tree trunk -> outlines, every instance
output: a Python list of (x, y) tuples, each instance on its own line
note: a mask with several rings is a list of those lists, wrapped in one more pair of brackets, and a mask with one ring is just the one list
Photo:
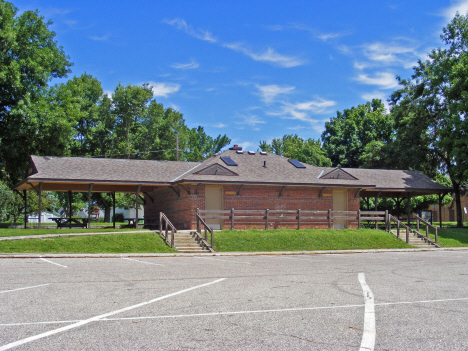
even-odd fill
[(106, 205), (104, 208), (104, 222), (109, 223), (111, 222), (111, 207)]
[(460, 187), (458, 183), (452, 181), (452, 186), (454, 191), (456, 207), (457, 227), (461, 228), (462, 226), (463, 228), (463, 219), (461, 201)]

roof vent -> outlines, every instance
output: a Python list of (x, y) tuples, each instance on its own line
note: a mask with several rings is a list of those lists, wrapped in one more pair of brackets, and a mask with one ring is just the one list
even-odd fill
[(242, 154), (245, 153), (241, 150), (237, 150), (236, 153), (238, 154)]
[(261, 151), (260, 154), (263, 155), (267, 155), (267, 152), (263, 151)]
[(255, 152), (253, 151), (248, 151), (248, 154), (251, 155), (255, 155)]
[(229, 150), (242, 150), (242, 147), (240, 147), (236, 144), (235, 143), (234, 147), (229, 148)]

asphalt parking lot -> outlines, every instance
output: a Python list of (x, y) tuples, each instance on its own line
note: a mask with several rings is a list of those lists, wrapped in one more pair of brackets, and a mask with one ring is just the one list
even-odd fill
[(210, 256), (170, 257), (56, 258), (0, 258), (0, 350), (314, 350), (468, 350), (468, 332), (468, 250), (441, 251), (294, 255)]

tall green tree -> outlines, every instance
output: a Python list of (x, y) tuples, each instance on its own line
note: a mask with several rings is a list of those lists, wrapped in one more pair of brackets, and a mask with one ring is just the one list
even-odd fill
[(198, 128), (193, 128), (187, 131), (188, 137), (186, 147), (184, 151), (184, 159), (187, 161), (200, 161), (213, 156), (215, 154), (221, 151), (224, 147), (228, 145), (231, 141), (226, 135), (219, 135), (214, 139), (210, 136), (206, 134), (203, 127), (199, 126)]
[(62, 122), (47, 113), (49, 106), (42, 102), (47, 94), (48, 83), (54, 78), (65, 77), (70, 71), (71, 63), (63, 50), (54, 39), (56, 34), (48, 29), (52, 22), (46, 22), (43, 17), (39, 15), (38, 11), (27, 11), (18, 16), (18, 9), (8, 2), (0, 1), (0, 41), (1, 45), (0, 56), (0, 161), (5, 169), (4, 175), (10, 186), (20, 179), (25, 168), (30, 154), (39, 152), (38, 148), (53, 150), (60, 147), (63, 140), (63, 132), (56, 129), (62, 127)]
[(127, 158), (138, 152), (136, 145), (136, 140), (141, 132), (142, 121), (146, 120), (147, 108), (153, 95), (151, 87), (147, 84), (140, 86), (134, 86), (130, 85), (124, 86), (119, 83), (112, 96), (113, 107), (113, 111), (116, 121), (116, 127), (115, 131), (119, 141), (117, 147), (121, 154), (125, 154)]
[(326, 152), (327, 157), (331, 160), (333, 166), (338, 167), (358, 168), (364, 166), (367, 158), (361, 158), (366, 148), (370, 143), (374, 142), (374, 146), (385, 144), (391, 142), (394, 136), (394, 123), (392, 115), (387, 112), (384, 105), (381, 100), (375, 99), (370, 102), (347, 109), (342, 112), (338, 111), (336, 117), (332, 117), (329, 122), (325, 122), (325, 129), (322, 135), (323, 148)]
[(92, 143), (98, 124), (100, 123), (99, 106), (103, 97), (103, 90), (100, 82), (92, 76), (85, 73), (78, 77), (73, 77), (64, 84), (60, 84), (52, 88), (53, 95), (51, 98), (57, 109), (62, 114), (62, 118), (67, 119), (73, 126), (73, 131), (74, 135), (70, 147), (70, 152), (72, 156), (85, 156), (93, 154)]
[(455, 196), (457, 219), (457, 226), (463, 226), (461, 202), (461, 195), (464, 187), (468, 182), (468, 121), (466, 117), (468, 112), (468, 15), (461, 16), (458, 12), (454, 19), (444, 28), (441, 37), (446, 47), (432, 50), (429, 55), (429, 60), (418, 62), (410, 79), (400, 79), (401, 88), (392, 95), (392, 104), (398, 132), (398, 139), (401, 145), (410, 135), (412, 153), (419, 155), (426, 165), (432, 165), (432, 173), (442, 172), (447, 174), (450, 178)]
[(331, 159), (327, 158), (319, 140), (315, 140), (311, 138), (307, 139), (303, 139), (297, 135), (285, 135), (281, 138), (274, 138), (271, 143), (268, 143), (264, 140), (260, 142), (259, 146), (262, 151), (267, 151), (312, 165), (320, 167), (328, 167), (332, 165)]

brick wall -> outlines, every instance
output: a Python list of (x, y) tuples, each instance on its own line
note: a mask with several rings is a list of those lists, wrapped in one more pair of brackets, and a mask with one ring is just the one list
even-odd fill
[[(237, 210), (263, 210), (267, 209), (274, 210), (311, 210), (326, 211), (333, 208), (332, 188), (328, 188), (323, 191), (320, 199), (319, 194), (322, 188), (306, 187), (291, 187), (273, 186), (243, 186), (240, 192), (240, 196), (236, 196), (240, 186), (225, 185), (223, 188), (224, 210), (229, 210), (233, 208)], [(205, 209), (205, 186), (201, 185), (198, 189), (198, 196), (195, 192), (198, 185), (184, 185), (190, 194), (181, 188), (176, 189), (181, 192), (179, 198), (171, 188), (162, 188), (150, 194), (153, 201), (146, 196), (145, 217), (149, 223), (154, 219), (159, 217), (159, 211), (165, 213), (177, 229), (196, 229), (196, 208)], [(261, 219), (243, 220), (248, 223), (235, 223), (235, 229), (241, 229), (248, 227), (265, 228), (265, 220)], [(356, 189), (348, 189), (348, 210), (356, 212), (359, 208), (359, 198), (355, 199)], [(302, 223), (300, 228), (328, 228), (328, 220), (321, 220), (313, 223)], [(272, 220), (270, 226), (276, 228), (286, 227), (297, 228), (297, 221), (292, 221), (285, 223), (278, 220)], [(357, 227), (357, 221), (348, 221), (348, 227)], [(224, 228), (230, 228), (230, 221), (226, 219)], [(281, 197), (279, 195), (282, 189)]]

